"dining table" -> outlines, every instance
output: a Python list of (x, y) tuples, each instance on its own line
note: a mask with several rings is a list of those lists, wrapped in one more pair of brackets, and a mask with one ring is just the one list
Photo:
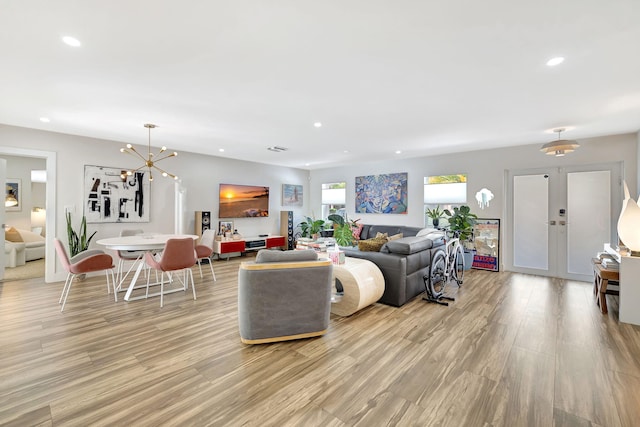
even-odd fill
[[(124, 300), (129, 301), (146, 298), (146, 294), (139, 296), (132, 296), (132, 292), (136, 289), (147, 286), (147, 283), (138, 285), (137, 282), (141, 272), (145, 265), (144, 252), (158, 252), (163, 250), (168, 239), (191, 238), (195, 241), (199, 239), (199, 236), (190, 234), (171, 234), (145, 233), (140, 235), (112, 237), (101, 239), (96, 242), (99, 245), (114, 251), (140, 251), (141, 255), (135, 260), (133, 265), (118, 284), (117, 291), (124, 291), (123, 282), (124, 284), (129, 273), (135, 266), (135, 272), (129, 284), (126, 289)], [(164, 293), (169, 293), (181, 290), (183, 289), (175, 289)], [(160, 283), (149, 283), (149, 286), (161, 284)], [(152, 296), (159, 295), (159, 293), (151, 295)]]

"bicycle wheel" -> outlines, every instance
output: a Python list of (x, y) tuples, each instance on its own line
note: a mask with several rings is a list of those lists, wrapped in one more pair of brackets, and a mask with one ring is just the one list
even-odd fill
[(459, 287), (463, 284), (464, 270), (465, 269), (464, 252), (462, 246), (458, 246), (455, 251), (453, 263), (453, 277), (456, 281)]
[(433, 299), (437, 299), (442, 295), (446, 282), (446, 276), (445, 272), (446, 262), (444, 251), (440, 250), (435, 253), (435, 254), (432, 260), (428, 280), (425, 280), (425, 286), (428, 296)]

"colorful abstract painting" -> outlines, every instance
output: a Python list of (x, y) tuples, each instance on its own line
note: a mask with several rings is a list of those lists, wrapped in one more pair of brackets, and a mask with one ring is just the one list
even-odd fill
[(393, 173), (391, 174), (373, 175), (356, 177), (355, 182), (356, 201), (355, 210), (358, 213), (402, 214), (407, 214), (407, 189), (408, 173)]

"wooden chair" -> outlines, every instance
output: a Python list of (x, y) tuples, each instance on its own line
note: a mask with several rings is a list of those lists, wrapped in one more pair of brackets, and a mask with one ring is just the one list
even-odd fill
[[(193, 238), (177, 238), (168, 240), (162, 253), (159, 260), (156, 260), (153, 254), (148, 251), (145, 255), (145, 262), (149, 267), (161, 272), (160, 306), (163, 307), (164, 287), (164, 273), (179, 271), (183, 272), (182, 284), (185, 291), (189, 288), (189, 279), (193, 289), (193, 296), (196, 301), (196, 294), (191, 267), (196, 264), (196, 257)], [(149, 284), (150, 274), (148, 274), (147, 279), (146, 296), (149, 297)]]
[(55, 237), (54, 242), (56, 251), (64, 268), (68, 273), (59, 302), (62, 306), (60, 311), (63, 312), (70, 290), (73, 280), (77, 275), (100, 271), (105, 271), (107, 279), (107, 287), (108, 293), (110, 293), (109, 280), (109, 273), (111, 273), (111, 280), (113, 288), (115, 301), (117, 302), (116, 282), (115, 281), (113, 260), (111, 256), (100, 250), (90, 250), (84, 251), (69, 259), (65, 248), (60, 240)]

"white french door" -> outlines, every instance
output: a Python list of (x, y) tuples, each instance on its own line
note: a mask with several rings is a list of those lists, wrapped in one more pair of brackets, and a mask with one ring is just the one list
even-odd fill
[(507, 231), (510, 251), (505, 257), (506, 268), (512, 271), (578, 280), (591, 281), (593, 272), (590, 261), (598, 251), (602, 251), (604, 243), (617, 241), (616, 223), (622, 205), (622, 163), (605, 164), (508, 171), (507, 200), (509, 230)]

